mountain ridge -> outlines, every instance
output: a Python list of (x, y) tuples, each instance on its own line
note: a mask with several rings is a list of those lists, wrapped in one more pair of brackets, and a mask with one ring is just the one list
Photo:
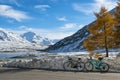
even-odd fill
[[(46, 38), (45, 39), (39, 36), (38, 36), (33, 32), (29, 32), (29, 36), (26, 37), (28, 38), (32, 38), (30, 39), (31, 41), (26, 40), (28, 39), (23, 38), (19, 35), (9, 31), (3, 28), (0, 28), (0, 45), (1, 43), (0, 47), (0, 51), (22, 51), (31, 50), (44, 49), (48, 47), (48, 45), (46, 42), (47, 45), (45, 45), (41, 43), (38, 43), (42, 41), (48, 41), (46, 40), (50, 41)], [(33, 38), (30, 37), (34, 37), (34, 41), (32, 43)], [(35, 37), (33, 36), (36, 35)], [(41, 40), (39, 39), (42, 38)], [(52, 45), (52, 42), (51, 43)]]
[(42, 37), (31, 31), (28, 32), (26, 32), (21, 35), (21, 37), (29, 41), (29, 42), (43, 45), (47, 46), (52, 45), (58, 41), (51, 40), (45, 37)]
[[(81, 46), (83, 42), (83, 41), (89, 34), (88, 29), (87, 31), (87, 26), (84, 26), (83, 28), (79, 30), (75, 33), (72, 35), (65, 38), (61, 40), (55, 44), (51, 46), (46, 49), (45, 50), (45, 51), (54, 52), (68, 52), (75, 51), (79, 51), (84, 49), (83, 46)], [(89, 25), (91, 25), (90, 23)]]

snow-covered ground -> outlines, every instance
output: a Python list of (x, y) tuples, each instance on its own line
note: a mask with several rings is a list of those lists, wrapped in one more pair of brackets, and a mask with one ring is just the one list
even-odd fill
[(17, 51), (29, 51), (39, 49), (44, 49), (48, 47), (49, 46), (43, 46), (39, 45), (26, 42), (27, 43), (20, 42), (22, 43), (18, 42), (6, 41), (0, 41), (0, 50), (1, 52), (5, 52), (14, 51), (12, 52)]
[[(52, 69), (63, 69), (63, 63), (67, 61), (68, 60), (68, 56), (72, 58), (73, 60), (77, 60), (79, 57), (82, 58), (82, 61), (88, 60), (86, 59), (89, 58), (88, 53), (86, 52), (76, 52), (60, 53), (54, 54), (50, 53), (46, 53), (42, 52), (44, 53), (31, 53), (27, 55), (21, 55), (25, 57), (23, 58), (19, 58), (19, 57), (18, 55), (16, 59), (14, 56), (14, 59), (6, 61), (0, 61), (0, 65), (3, 66), (3, 65), (7, 67), (14, 67), (29, 68), (37, 68)], [(103, 59), (103, 61), (109, 64), (111, 69), (120, 69), (120, 55), (118, 56), (117, 57), (118, 53), (119, 52), (111, 52), (110, 55), (110, 57), (106, 58)], [(33, 56), (37, 56), (36, 57), (30, 58), (28, 59), (27, 57), (31, 56), (29, 57)], [(103, 55), (106, 53), (102, 53)]]

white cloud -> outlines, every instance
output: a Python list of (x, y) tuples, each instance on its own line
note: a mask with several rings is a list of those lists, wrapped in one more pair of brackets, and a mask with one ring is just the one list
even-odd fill
[(21, 21), (24, 19), (30, 19), (30, 17), (26, 15), (26, 13), (21, 11), (15, 10), (10, 6), (6, 5), (0, 5), (0, 15), (3, 16), (14, 19), (20, 22)]
[(101, 6), (104, 6), (109, 10), (113, 9), (116, 5), (117, 0), (94, 0), (94, 2), (92, 3), (81, 4), (75, 3), (73, 5), (73, 9), (77, 11), (83, 12), (87, 14), (90, 14), (94, 12), (98, 12), (99, 11)]
[(8, 30), (15, 33), (20, 34), (30, 31), (32, 31), (39, 35), (43, 37), (47, 37), (51, 39), (62, 39), (73, 34), (84, 26), (85, 25), (81, 25), (74, 23), (70, 23), (63, 25), (67, 27), (61, 29), (61, 28), (48, 29), (38, 28), (33, 28), (23, 25), (18, 28), (14, 29), (6, 29)]
[[(86, 8), (87, 7), (81, 6), (77, 3), (74, 3), (73, 6), (74, 10), (81, 12), (83, 12), (87, 14), (92, 13), (93, 13), (93, 10), (91, 9), (86, 9), (90, 7), (90, 6)], [(86, 6), (88, 6), (87, 4)]]
[(27, 27), (25, 26), (20, 26), (19, 29), (25, 29), (26, 31)]
[(20, 26), (19, 29), (22, 30), (31, 31), (33, 29), (29, 27), (22, 25), (24, 26)]
[(62, 39), (75, 33), (76, 32), (53, 32), (48, 34), (45, 36), (51, 39)]
[(68, 23), (63, 26), (59, 28), (61, 29), (72, 29), (76, 27), (77, 27), (79, 26), (75, 23)]
[(43, 11), (45, 11), (49, 8), (51, 7), (48, 5), (37, 5), (34, 7)]
[[(19, 29), (10, 29), (12, 28), (8, 29), (7, 27), (7, 31), (8, 30), (15, 33), (20, 34), (22, 34), (26, 32), (31, 31), (35, 32), (36, 34), (42, 36), (42, 37), (46, 37), (52, 39), (62, 39), (75, 33), (77, 30), (69, 31), (57, 29), (48, 29), (36, 28), (32, 28), (25, 26), (20, 26)], [(31, 30), (29, 30), (29, 29), (30, 29)]]
[[(32, 31), (38, 34), (46, 34), (48, 31), (49, 33), (49, 30), (38, 28), (34, 28), (23, 25), (21, 26), (17, 27), (19, 28), (10, 29), (12, 28), (7, 28), (7, 30), (8, 30), (15, 33), (20, 34), (30, 31)], [(44, 36), (45, 35), (43, 35), (43, 36)]]
[(0, 0), (0, 3), (5, 4), (13, 4), (17, 6), (18, 7), (22, 6), (21, 5), (18, 1), (21, 1), (19, 0)]
[(16, 1), (18, 0), (7, 0), (10, 2), (18, 6), (19, 8), (20, 4)]
[(67, 19), (64, 15), (64, 17), (58, 17), (57, 20), (62, 21), (67, 21)]

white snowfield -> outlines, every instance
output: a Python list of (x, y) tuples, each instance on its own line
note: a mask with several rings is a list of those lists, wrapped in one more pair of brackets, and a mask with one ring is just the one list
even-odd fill
[(26, 32), (21, 35), (21, 37), (32, 43), (34, 43), (40, 45), (47, 46), (55, 44), (58, 40), (52, 40), (48, 38), (44, 37), (41, 36), (36, 34), (36, 33), (29, 31), (30, 32)]
[(43, 49), (47, 47), (47, 46), (42, 45), (38, 44), (39, 45), (30, 42), (25, 39), (24, 39), (20, 36), (11, 32), (8, 31), (4, 29), (0, 28), (0, 51), (25, 51), (37, 49)]
[[(84, 62), (88, 59), (86, 58), (89, 58), (87, 53), (86, 55), (85, 52), (81, 52), (85, 54), (80, 54), (80, 52), (76, 53), (72, 53), (74, 54), (70, 53), (62, 53), (55, 55), (57, 54), (33, 54), (40, 57), (29, 59), (17, 59), (16, 57), (16, 59), (5, 62), (1, 62), (1, 66), (11, 67), (26, 68), (36, 68), (51, 69), (61, 69), (59, 70), (63, 69), (63, 65), (65, 61), (66, 62), (68, 60), (68, 56), (70, 56), (73, 60), (77, 60), (78, 58), (82, 58), (82, 62), (83, 60)], [(115, 69), (120, 69), (120, 55), (119, 57), (117, 56), (116, 58), (116, 54), (117, 55), (119, 54), (117, 53), (113, 54), (110, 54), (110, 57), (106, 58), (105, 57), (103, 61), (109, 64), (110, 66), (110, 68)]]
[(44, 49), (48, 47), (49, 46), (43, 46), (34, 44), (27, 42), (18, 42), (4, 41), (0, 41), (0, 51), (6, 52), (6, 51), (10, 52), (8, 51), (14, 51), (12, 52), (17, 51), (15, 52), (20, 51), (29, 51), (39, 49)]

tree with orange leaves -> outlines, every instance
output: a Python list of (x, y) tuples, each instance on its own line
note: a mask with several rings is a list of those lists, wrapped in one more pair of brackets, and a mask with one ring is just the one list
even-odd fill
[(114, 17), (114, 15), (110, 14), (105, 7), (101, 7), (101, 9), (99, 13), (94, 13), (96, 17), (96, 20), (92, 25), (88, 26), (88, 30), (90, 33), (90, 34), (84, 42), (84, 46), (87, 50), (92, 51), (94, 50), (105, 49), (106, 53), (106, 57), (107, 57), (109, 56), (108, 51), (109, 53), (109, 49), (113, 48), (115, 46), (114, 43), (115, 45), (114, 40), (115, 38), (114, 37), (115, 31), (116, 33), (115, 29), (114, 29), (117, 24), (117, 22)]

